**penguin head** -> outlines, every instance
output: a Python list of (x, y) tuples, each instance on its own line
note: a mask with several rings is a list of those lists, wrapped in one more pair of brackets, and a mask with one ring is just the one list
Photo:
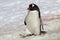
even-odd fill
[(35, 4), (33, 3), (29, 5), (28, 10), (31, 11), (35, 10), (39, 11), (39, 7)]

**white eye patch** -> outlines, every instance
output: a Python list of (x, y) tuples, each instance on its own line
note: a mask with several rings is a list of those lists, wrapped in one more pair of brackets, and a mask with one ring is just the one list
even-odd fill
[(34, 7), (34, 4), (32, 4), (32, 7)]

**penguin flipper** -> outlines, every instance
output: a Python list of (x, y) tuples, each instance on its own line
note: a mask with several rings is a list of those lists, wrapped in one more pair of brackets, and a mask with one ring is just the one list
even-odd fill
[(44, 31), (43, 24), (42, 20), (40, 11), (38, 10), (39, 12), (39, 16), (40, 22), (40, 26)]
[(26, 25), (27, 25), (25, 20), (24, 23)]
[(40, 24), (42, 29), (44, 30), (42, 19), (40, 20), (41, 24)]

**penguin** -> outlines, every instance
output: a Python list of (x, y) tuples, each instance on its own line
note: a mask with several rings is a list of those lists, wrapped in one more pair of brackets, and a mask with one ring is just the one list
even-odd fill
[[(44, 29), (43, 26), (41, 15), (39, 8), (36, 4), (32, 3), (31, 3), (28, 8), (28, 13), (26, 17), (25, 16), (24, 24), (25, 24), (27, 29), (31, 32), (32, 35), (41, 35), (42, 30), (41, 32), (41, 30)], [(41, 28), (42, 28), (43, 29), (41, 29)]]

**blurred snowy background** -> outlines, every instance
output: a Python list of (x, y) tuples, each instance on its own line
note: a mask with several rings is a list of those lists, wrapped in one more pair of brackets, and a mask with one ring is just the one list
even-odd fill
[[(10, 34), (19, 33), (17, 34), (24, 33), (22, 32), (26, 29), (25, 28), (23, 21), (24, 23), (24, 19), (28, 11), (27, 9), (29, 4), (34, 3), (38, 5), (40, 9), (42, 17), (43, 22), (45, 27), (45, 30), (49, 32), (59, 32), (60, 33), (59, 29), (60, 31), (60, 0), (0, 0), (0, 35)], [(60, 35), (59, 34), (59, 36), (60, 36)], [(3, 39), (3, 38), (2, 37), (2, 39)]]

